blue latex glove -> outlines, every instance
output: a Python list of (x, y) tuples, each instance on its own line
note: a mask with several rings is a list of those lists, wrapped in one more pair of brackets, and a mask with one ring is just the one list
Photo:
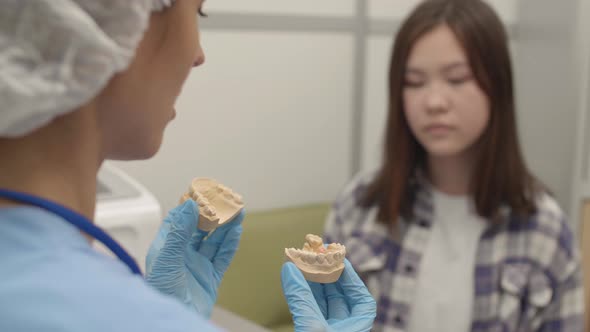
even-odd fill
[(306, 281), (302, 273), (292, 262), (284, 263), (281, 274), (283, 290), (293, 317), (296, 331), (356, 332), (363, 331), (370, 331), (376, 316), (376, 303), (361, 280), (348, 261), (345, 258), (345, 269), (337, 282), (329, 284), (321, 284)]
[(194, 307), (196, 311), (207, 317), (211, 316), (212, 310), (217, 298), (217, 291), (223, 276), (233, 258), (238, 246), (242, 231), (243, 210), (233, 221), (229, 222), (210, 233), (197, 229), (199, 216), (198, 205), (191, 199), (171, 210), (161, 226), (158, 235), (151, 245), (146, 260), (146, 281), (151, 285), (165, 294), (172, 295), (187, 305)]

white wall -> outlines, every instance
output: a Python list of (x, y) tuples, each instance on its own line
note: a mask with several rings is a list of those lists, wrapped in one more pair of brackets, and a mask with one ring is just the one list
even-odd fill
[(579, 111), (579, 88), (577, 78), (580, 69), (576, 60), (575, 53), (578, 5), (578, 1), (530, 0), (520, 0), (519, 5), (519, 17), (517, 34), (519, 41), (516, 65), (517, 90), (519, 115), (522, 142), (527, 160), (533, 171), (551, 188), (564, 209), (571, 214), (570, 208), (574, 168), (577, 122)]
[(385, 125), (387, 114), (387, 102), (388, 69), (393, 41), (392, 37), (379, 36), (371, 37), (368, 43), (368, 49), (365, 94), (366, 95), (364, 108), (365, 114), (363, 126), (362, 159), (361, 168), (363, 171), (372, 170), (379, 166), (381, 161), (384, 137)]
[[(371, 0), (369, 3), (369, 13), (372, 18), (385, 19), (400, 19), (406, 17), (417, 4), (421, 2), (421, 0)], [(516, 22), (517, 16), (518, 0), (489, 0), (490, 5), (494, 8), (506, 23), (511, 24)]]
[(163, 205), (165, 211), (175, 206), (182, 192), (186, 190), (192, 178), (198, 176), (214, 177), (244, 195), (248, 210), (252, 210), (331, 200), (349, 175), (350, 141), (350, 118), (351, 72), (347, 69), (352, 67), (352, 38), (346, 35), (291, 33), (247, 33), (207, 31), (203, 36), (207, 59), (206, 65), (193, 70), (177, 104), (178, 116), (167, 130), (163, 147), (157, 156), (149, 161), (116, 163), (152, 190)]
[(204, 12), (210, 12), (252, 13), (263, 14), (298, 15), (327, 16), (352, 16), (355, 12), (355, 0), (324, 0), (320, 1), (314, 0), (300, 0), (296, 1), (290, 0), (216, 0), (214, 1), (206, 1), (204, 5)]

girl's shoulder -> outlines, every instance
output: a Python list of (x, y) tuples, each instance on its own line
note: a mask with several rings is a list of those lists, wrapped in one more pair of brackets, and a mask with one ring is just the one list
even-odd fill
[(514, 217), (508, 228), (508, 232), (499, 236), (508, 236), (507, 242), (524, 240), (526, 244), (524, 247), (517, 246), (512, 248), (522, 248), (526, 252), (520, 253), (557, 282), (563, 281), (576, 272), (580, 265), (580, 257), (576, 239), (570, 222), (566, 214), (553, 196), (546, 192), (541, 192), (534, 198), (536, 211), (528, 217), (526, 221)]
[(361, 201), (367, 189), (375, 177), (377, 173), (376, 171), (364, 171), (356, 174), (341, 190), (334, 201), (329, 216), (328, 215), (325, 231), (332, 239), (343, 241), (351, 237), (361, 238), (366, 237), (372, 237), (375, 233), (382, 234), (387, 234), (385, 226), (377, 221), (377, 206), (364, 206)]
[(573, 235), (570, 222), (566, 214), (553, 196), (546, 192), (541, 192), (536, 195), (534, 202), (535, 202), (536, 212), (530, 217), (534, 227), (545, 233), (548, 236), (555, 238), (559, 238), (568, 234)]
[(388, 253), (383, 250), (389, 242), (388, 228), (382, 223), (377, 222), (377, 207), (364, 207), (359, 204), (361, 198), (377, 173), (376, 171), (357, 173), (340, 191), (327, 218), (324, 231), (324, 237), (327, 243), (336, 242), (345, 245), (347, 252), (347, 257), (357, 272), (362, 273), (372, 270), (379, 270), (384, 266)]
[(337, 196), (335, 201), (335, 205), (348, 205), (352, 207), (357, 205), (369, 186), (372, 182), (376, 176), (377, 172), (376, 170), (371, 170), (369, 171), (363, 171), (356, 174), (343, 186)]

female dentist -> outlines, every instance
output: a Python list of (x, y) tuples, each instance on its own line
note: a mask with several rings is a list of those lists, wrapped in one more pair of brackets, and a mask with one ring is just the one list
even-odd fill
[[(172, 210), (165, 219), (147, 257), (147, 275), (145, 280), (132, 258), (114, 241), (92, 223), (95, 208), (97, 171), (105, 159), (133, 160), (150, 158), (158, 151), (166, 125), (175, 117), (174, 103), (191, 68), (203, 64), (205, 58), (199, 43), (197, 13), (201, 12), (202, 0), (5, 0), (0, 7), (0, 331), (218, 331), (208, 320), (216, 299), (218, 286), (237, 249), (241, 235), (243, 214), (208, 237), (197, 229), (199, 208), (191, 200)], [(283, 289), (298, 331), (369, 331), (375, 316), (375, 302), (347, 261), (345, 272), (337, 283), (328, 285), (308, 284), (292, 263), (285, 263), (282, 272)], [(94, 251), (89, 243), (94, 239), (102, 242), (120, 258), (115, 260)]]

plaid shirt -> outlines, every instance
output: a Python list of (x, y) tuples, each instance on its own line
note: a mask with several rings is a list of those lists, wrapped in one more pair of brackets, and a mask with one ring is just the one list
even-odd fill
[[(524, 222), (511, 215), (508, 208), (502, 210), (502, 222), (494, 226), (490, 225), (480, 238), (476, 256), (474, 294), (471, 331), (525, 332), (536, 331), (556, 331), (579, 332), (584, 330), (584, 298), (579, 254), (570, 228), (562, 211), (553, 199), (544, 194), (537, 199), (538, 212)], [(377, 207), (361, 208), (357, 203), (373, 175), (360, 175), (348, 185), (337, 199), (328, 218), (324, 235), (326, 242), (337, 242), (346, 245), (348, 258), (366, 284), (378, 303), (377, 314), (373, 331), (406, 332), (416, 290), (421, 258), (426, 247), (433, 221), (433, 203), (428, 184), (422, 181), (416, 196), (413, 220), (399, 222), (400, 238), (395, 240), (385, 225), (376, 222)]]

